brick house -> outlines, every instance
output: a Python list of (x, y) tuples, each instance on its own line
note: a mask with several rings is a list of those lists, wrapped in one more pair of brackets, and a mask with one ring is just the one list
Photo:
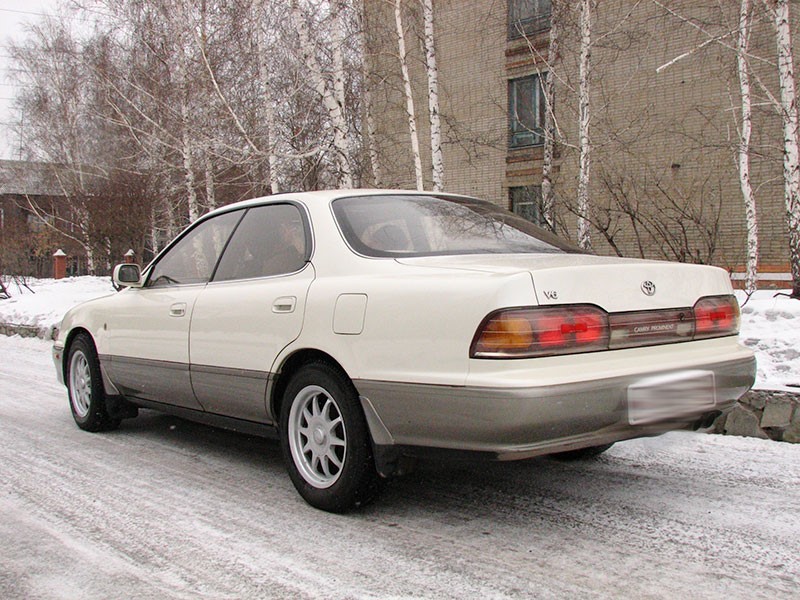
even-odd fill
[[(64, 195), (53, 177), (53, 165), (24, 161), (1, 160), (0, 165), (0, 273), (38, 277), (53, 277), (53, 253), (60, 248), (67, 254), (67, 275), (86, 275), (85, 253), (78, 243), (67, 235), (57, 232), (52, 225), (56, 225), (55, 220), (62, 231), (70, 231), (64, 223), (69, 212)], [(34, 210), (34, 205), (46, 210)]]
[[(745, 261), (745, 219), (736, 161), (739, 92), (734, 51), (722, 44), (703, 44), (709, 37), (695, 26), (727, 32), (730, 44), (734, 44), (739, 2), (726, 3), (668, 0), (661, 3), (692, 20), (693, 25), (677, 18), (652, 2), (601, 0), (594, 13), (591, 86), (593, 148), (590, 186), (593, 249), (598, 253), (708, 263), (727, 268), (738, 279)], [(553, 173), (558, 231), (574, 238), (578, 163), (577, 140), (578, 34), (576, 2), (567, 2), (559, 21), (560, 49), (558, 56), (548, 57), (552, 9), (550, 0), (434, 0), (434, 11), (446, 190), (486, 198), (536, 221), (541, 218), (544, 104), (541, 82), (550, 67), (556, 75), (554, 114), (558, 127)], [(414, 177), (403, 88), (397, 56), (393, 3), (366, 2), (372, 102), (384, 186), (414, 187)], [(757, 90), (754, 104), (752, 176), (758, 207), (762, 284), (788, 284), (788, 243), (783, 196), (780, 118)], [(419, 1), (405, 1), (403, 15), (427, 190), (431, 184), (427, 89)], [(755, 23), (750, 52), (771, 61), (753, 61), (756, 74), (778, 96), (774, 36), (768, 22)], [(659, 69), (685, 53), (687, 57)]]

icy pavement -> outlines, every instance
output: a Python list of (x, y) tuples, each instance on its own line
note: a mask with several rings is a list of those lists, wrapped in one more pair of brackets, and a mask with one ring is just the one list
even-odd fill
[(683, 432), (618, 444), (596, 462), (564, 463), (544, 458), (524, 462), (452, 465), (428, 464), (413, 475), (394, 481), (375, 505), (343, 517), (324, 513), (304, 505), (284, 472), (277, 443), (208, 428), (147, 411), (108, 435), (83, 433), (72, 423), (64, 388), (56, 384), (48, 342), (0, 336), (0, 598), (46, 599), (171, 598), (689, 598), (789, 598), (800, 590), (800, 445)]

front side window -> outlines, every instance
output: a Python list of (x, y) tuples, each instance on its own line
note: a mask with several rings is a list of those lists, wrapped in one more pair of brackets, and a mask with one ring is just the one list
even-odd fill
[(226, 249), (214, 276), (214, 281), (224, 281), (281, 275), (293, 273), (303, 268), (308, 257), (308, 238), (300, 210), (297, 206), (290, 204), (274, 204), (261, 206), (249, 209), (233, 235)]
[(202, 222), (191, 230), (166, 252), (153, 267), (148, 279), (147, 287), (159, 287), (172, 285), (204, 283), (208, 282), (225, 244), (242, 215), (242, 210), (222, 214)]
[(550, 27), (551, 9), (551, 0), (508, 0), (508, 35), (509, 39), (517, 38), (543, 31)]
[(514, 148), (538, 145), (543, 144), (544, 104), (540, 77), (539, 74), (509, 81), (509, 146)]
[(341, 198), (334, 201), (332, 206), (338, 225), (351, 248), (358, 253), (370, 257), (401, 257), (470, 254), (529, 253), (548, 253), (577, 252), (570, 245), (523, 218), (486, 201), (460, 197), (398, 194)]

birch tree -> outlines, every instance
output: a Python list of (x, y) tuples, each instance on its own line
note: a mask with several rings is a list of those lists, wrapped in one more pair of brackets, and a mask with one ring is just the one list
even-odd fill
[(580, 49), (579, 72), (579, 153), (579, 170), (577, 192), (577, 210), (578, 214), (577, 229), (578, 244), (582, 249), (591, 250), (590, 221), (587, 215), (590, 209), (589, 202), (589, 188), (592, 144), (590, 137), (590, 86), (591, 44), (592, 20), (591, 22), (592, 0), (580, 0)]
[(745, 289), (749, 294), (756, 291), (759, 254), (758, 228), (756, 206), (750, 175), (750, 144), (752, 128), (752, 105), (748, 61), (751, 19), (750, 0), (741, 0), (739, 16), (737, 46), (736, 45), (737, 67), (741, 101), (741, 116), (740, 139), (738, 150), (738, 166), (740, 185), (744, 202), (747, 234)]
[(426, 56), (426, 70), (428, 86), (428, 95), (430, 126), (430, 136), (432, 169), (433, 191), (439, 192), (444, 190), (444, 166), (442, 149), (438, 81), (438, 70), (436, 60), (434, 33), (434, 17), (432, 0), (422, 0), (424, 27), (424, 44)]
[(368, 50), (366, 25), (366, 10), (365, 3), (370, 0), (361, 0), (358, 9), (358, 53), (361, 59), (362, 101), (364, 120), (366, 127), (366, 136), (365, 143), (369, 154), (373, 185), (377, 188), (381, 187), (383, 180), (377, 144), (377, 129), (374, 117), (371, 74), (368, 67)]
[(49, 16), (31, 30), (30, 38), (24, 46), (11, 46), (10, 50), (20, 70), (18, 76), (25, 85), (17, 106), (24, 112), (29, 136), (27, 140), (29, 154), (54, 165), (51, 171), (54, 186), (66, 198), (70, 208), (69, 212), (60, 214), (51, 203), (45, 203), (35, 196), (25, 198), (26, 209), (36, 216), (43, 225), (78, 243), (86, 254), (88, 271), (94, 275), (96, 268), (96, 249), (91, 236), (92, 225), (90, 221), (88, 178), (86, 167), (90, 160), (88, 153), (90, 148), (84, 141), (87, 135), (97, 134), (92, 129), (85, 91), (88, 74), (82, 64), (80, 43), (66, 25)]
[(547, 59), (547, 72), (543, 79), (543, 94), (545, 105), (545, 110), (543, 126), (543, 135), (542, 196), (542, 216), (549, 230), (555, 231), (555, 196), (552, 176), (556, 136), (555, 102), (556, 98), (556, 80), (555, 65), (559, 55), (561, 7), (561, 0), (551, 0), (551, 19), (548, 44)]
[(777, 48), (781, 114), (783, 125), (783, 171), (785, 203), (789, 236), (789, 252), (792, 281), (791, 297), (800, 298), (800, 138), (798, 137), (800, 124), (798, 113), (791, 33), (789, 4), (788, 0), (764, 0), (773, 20)]
[(251, 7), (253, 12), (258, 60), (258, 69), (262, 95), (260, 105), (264, 121), (268, 158), (270, 190), (273, 195), (281, 192), (278, 160), (276, 153), (276, 122), (273, 104), (271, 76), (268, 59), (270, 48), (268, 37), (268, 30), (264, 21), (266, 17), (269, 0), (253, 0)]
[(401, 0), (394, 0), (394, 10), (398, 51), (398, 59), (400, 64), (403, 81), (410, 140), (414, 166), (416, 189), (423, 190), (424, 188), (419, 139), (417, 128), (413, 92), (409, 73), (406, 46), (406, 41), (402, 18)]
[[(316, 44), (312, 43), (308, 24), (297, 0), (291, 0), (291, 17), (299, 37), (300, 51), (309, 77), (313, 87), (320, 98), (328, 114), (333, 131), (333, 147), (336, 154), (336, 162), (338, 166), (338, 183), (340, 188), (350, 189), (354, 186), (354, 178), (348, 140), (349, 139), (348, 128), (344, 107), (337, 98), (336, 85), (330, 86), (324, 76), (323, 69), (315, 53)], [(341, 76), (338, 69), (334, 69), (334, 81), (339, 81)]]

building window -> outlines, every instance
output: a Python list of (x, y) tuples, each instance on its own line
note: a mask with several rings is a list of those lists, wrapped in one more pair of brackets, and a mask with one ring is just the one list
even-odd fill
[(537, 33), (546, 30), (550, 27), (551, 9), (551, 0), (508, 0), (508, 38), (513, 39)]
[(54, 218), (50, 215), (41, 216), (34, 213), (27, 213), (27, 222), (29, 231), (33, 233), (40, 233), (44, 231), (49, 227), (52, 227), (54, 223)]
[(542, 211), (542, 193), (541, 186), (531, 185), (526, 186), (509, 187), (509, 198), (511, 209), (513, 212), (538, 225), (545, 225), (545, 220)]
[(538, 74), (523, 78), (509, 81), (509, 147), (516, 148), (543, 144), (544, 103), (540, 77)]

